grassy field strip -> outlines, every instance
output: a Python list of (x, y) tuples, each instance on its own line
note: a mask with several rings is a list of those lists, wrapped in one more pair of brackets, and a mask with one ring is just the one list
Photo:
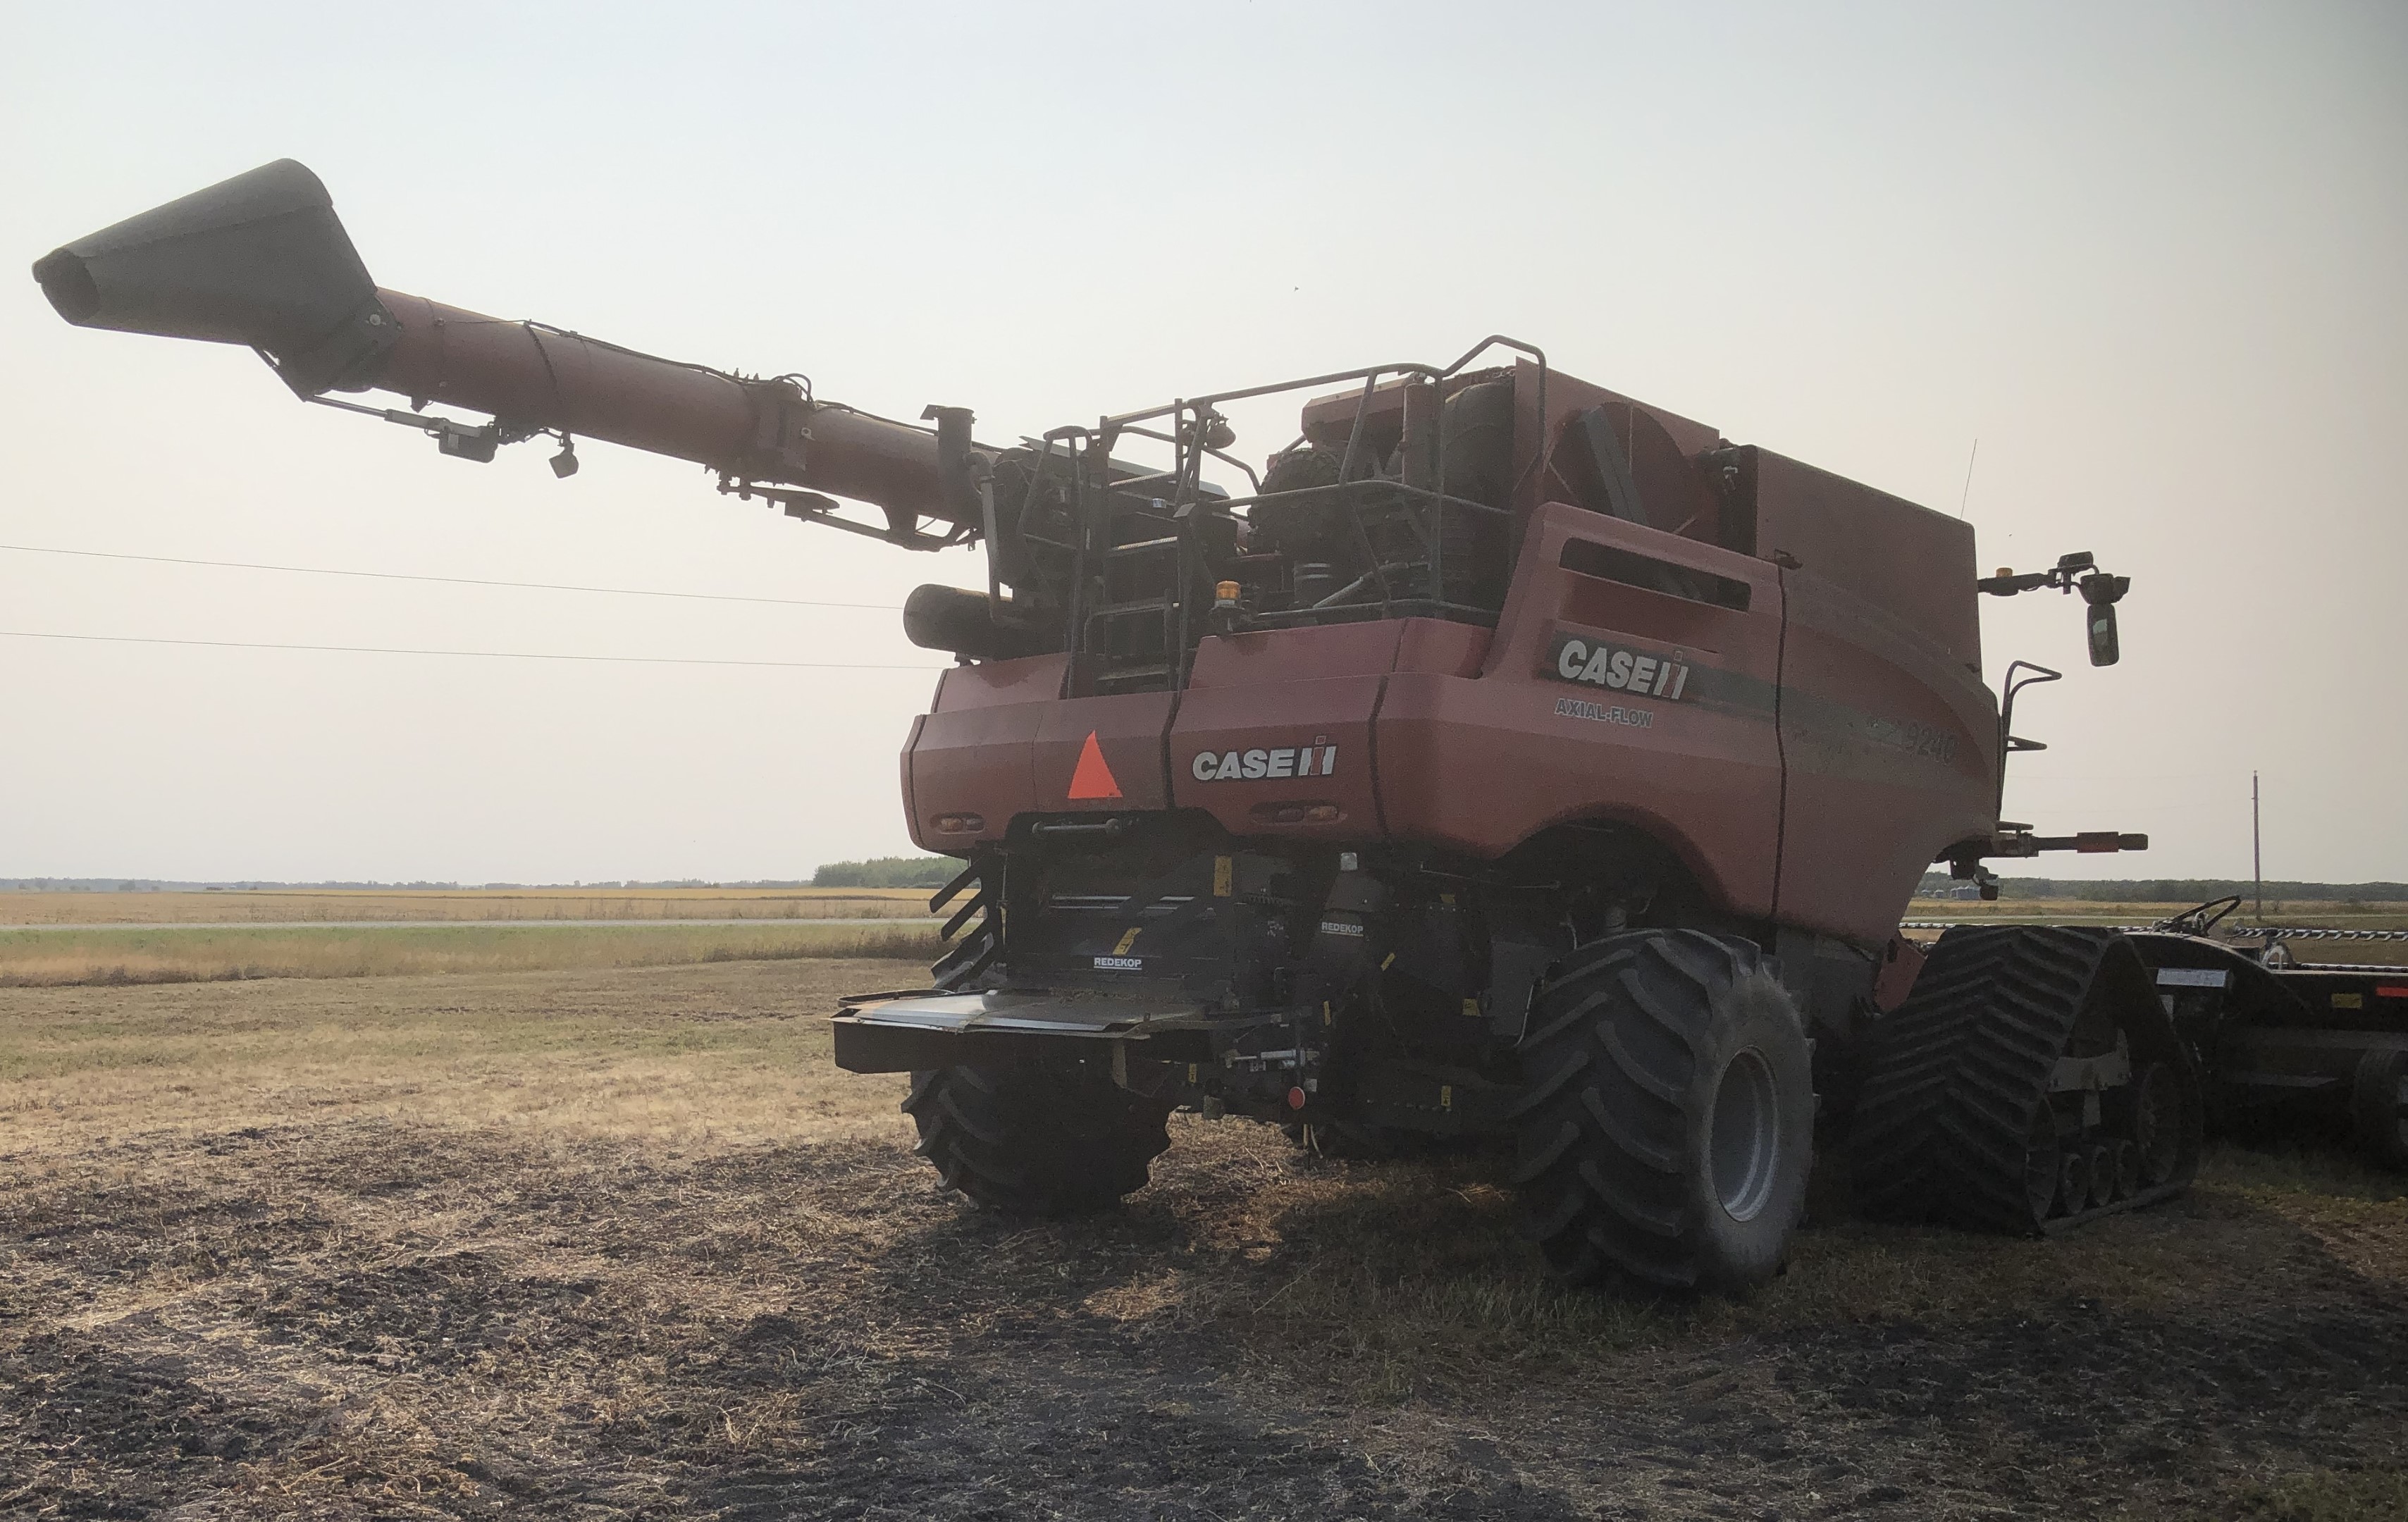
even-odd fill
[(295, 890), (288, 889), (142, 892), (0, 892), (0, 926), (199, 923), (586, 921), (674, 921), (865, 919), (924, 916), (929, 894), (923, 889), (594, 889)]
[[(1904, 917), (1908, 922), (1938, 922), (1952, 925), (2038, 923), (2069, 926), (2150, 926), (2194, 906), (2186, 904), (2052, 898), (1994, 900), (1914, 899)], [(2220, 922), (2216, 934), (2243, 947), (2255, 947), (2263, 929), (2309, 928), (2380, 931), (2408, 930), (2408, 904), (2361, 901), (2270, 900), (2267, 918), (2261, 926), (2243, 910)], [(2291, 955), (2300, 963), (2386, 967), (2408, 966), (2408, 941), (2302, 940), (2286, 943)], [(1941, 931), (1922, 929), (1906, 932), (1910, 939), (1927, 942), (1936, 940)]]
[(275, 922), (184, 922), (122, 921), (49, 925), (0, 925), (0, 937), (43, 933), (131, 931), (172, 933), (234, 929), (255, 931), (317, 929), (355, 930), (523, 925), (539, 928), (638, 927), (644, 928), (754, 926), (773, 927), (835, 926), (856, 927), (868, 924), (901, 926), (942, 924), (940, 916), (920, 915), (637, 920), (614, 918), (456, 921), (412, 919), (345, 921), (304, 920)]
[(695, 924), (630, 922), (568, 926), (539, 922), (426, 924), (375, 927), (344, 925), (277, 929), (241, 926), (165, 926), (92, 930), (22, 928), (0, 934), (0, 987), (213, 982), (265, 978), (332, 978), (663, 966), (730, 961), (844, 957), (932, 961), (939, 949), (932, 924), (921, 919), (908, 924)]
[[(2140, 901), (2120, 902), (2070, 898), (1979, 900), (1918, 898), (1912, 902), (1904, 917), (1910, 920), (1942, 920), (1969, 923), (2042, 923), (2070, 925), (2144, 925), (2157, 923), (2194, 906), (2188, 904)], [(2263, 927), (2311, 927), (2372, 930), (2408, 930), (2408, 904), (2388, 902), (2286, 900), (2270, 903)], [(2254, 933), (2261, 926), (2246, 905), (2220, 924), (2219, 930)]]
[(289, 1114), (409, 1114), (420, 1121), (477, 1127), (535, 1121), (615, 1136), (674, 1133), (755, 1140), (794, 1130), (892, 1135), (909, 1127), (896, 1111), (903, 1080), (862, 1082), (831, 1068), (826, 1017), (841, 992), (891, 985), (896, 969), (884, 960), (818, 957), (797, 967), (662, 968), (623, 972), (601, 967), (374, 984), (291, 981), (264, 986), (21, 989), (3, 995), (9, 1020), (0, 1039), (0, 1147), (41, 1144), (53, 1128), (122, 1130), (146, 1117), (237, 1127)]

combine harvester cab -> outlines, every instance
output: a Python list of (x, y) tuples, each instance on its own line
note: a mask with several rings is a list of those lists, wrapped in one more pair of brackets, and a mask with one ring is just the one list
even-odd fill
[[(2202, 1037), (2187, 940), (2027, 926), (1952, 931), (1927, 954), (1898, 921), (1929, 863), (1986, 885), (1988, 859), (2144, 846), (2114, 832), (2047, 838), (1997, 817), (2014, 693), (2055, 673), (2010, 667), (2003, 704), (1982, 682), (1978, 595), (2080, 591), (2094, 664), (2113, 663), (2123, 580), (2073, 554), (2045, 572), (1979, 577), (1969, 525), (1553, 370), (1536, 347), (1493, 337), (1449, 364), (1392, 364), (1205, 395), (1002, 446), (979, 442), (968, 409), (932, 406), (912, 424), (821, 399), (796, 377), (750, 377), (658, 358), (540, 323), (502, 322), (375, 285), (314, 175), (283, 160), (64, 246), (35, 266), (46, 294), (72, 323), (253, 347), (301, 398), (420, 430), (467, 461), (544, 436), (565, 478), (589, 438), (703, 463), (726, 493), (908, 550), (982, 546), (984, 587), (923, 586), (903, 616), (913, 641), (957, 657), (903, 748), (900, 783), (912, 839), (964, 864), (937, 902), (953, 945), (926, 988), (853, 998), (836, 1019), (837, 1060), (854, 1070), (911, 1072), (909, 1110), (942, 1178), (987, 1206), (1042, 1214), (1107, 1207), (1143, 1184), (1174, 1109), (1263, 1119), (1323, 1153), (1384, 1154), (1446, 1136), (1510, 1138), (1528, 1235), (1567, 1280), (1745, 1290), (1783, 1262), (1817, 1143), (1851, 1154), (1868, 1210), (2031, 1233), (2164, 1196), (2189, 1177), (2209, 1108), (2235, 1091), (2236, 1039)], [(1239, 454), (1232, 418), (1279, 393), (1300, 404), (1301, 436), (1257, 467)], [(328, 395), (369, 389), (409, 400), (386, 409)], [(2234, 972), (2234, 1009), (2268, 972)]]

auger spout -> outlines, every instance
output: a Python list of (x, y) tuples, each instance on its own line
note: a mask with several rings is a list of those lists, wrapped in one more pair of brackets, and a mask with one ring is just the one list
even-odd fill
[(293, 159), (274, 162), (66, 244), (36, 263), (33, 272), (61, 317), (79, 325), (253, 347), (297, 395), (313, 400), (331, 391), (379, 390), (493, 415), (506, 438), (548, 431), (697, 462), (737, 481), (793, 485), (874, 504), (900, 525), (921, 515), (967, 525), (977, 518), (958, 494), (948, 499), (936, 433), (816, 399), (792, 379), (756, 379), (657, 357), (540, 323), (502, 320), (375, 285), (315, 174)]

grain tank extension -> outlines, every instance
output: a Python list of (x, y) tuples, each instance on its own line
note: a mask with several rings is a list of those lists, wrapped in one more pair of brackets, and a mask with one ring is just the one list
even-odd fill
[[(665, 360), (539, 323), (501, 321), (375, 285), (310, 172), (285, 160), (64, 247), (35, 266), (50, 301), (72, 323), (254, 347), (297, 395), (418, 428), (467, 460), (543, 435), (564, 476), (590, 438), (700, 462), (727, 491), (907, 548), (983, 547), (984, 588), (922, 587), (903, 615), (914, 642), (957, 655), (902, 747), (899, 783), (912, 839), (963, 865), (942, 895), (951, 948), (925, 988), (852, 999), (835, 1020), (837, 1061), (857, 1071), (907, 1071), (923, 1151), (949, 1183), (986, 1206), (1045, 1215), (1110, 1206), (1143, 1184), (1174, 1109), (1261, 1119), (1324, 1151), (1393, 1151), (1429, 1138), (1509, 1135), (1529, 1236), (1568, 1279), (1743, 1289), (1776, 1271), (1799, 1217), (1815, 1146), (1846, 1149), (1870, 1211), (2017, 1233), (2048, 1230), (2178, 1190), (2196, 1163), (2210, 1060), (2159, 992), (2159, 967), (2200, 958), (2197, 938), (2010, 926), (1954, 932), (1928, 951), (1901, 938), (1899, 916), (1931, 863), (1986, 886), (1991, 859), (2144, 846), (2114, 831), (2049, 836), (1998, 817), (2010, 735), (1982, 674), (1978, 596), (2079, 590), (2095, 662), (2113, 662), (2122, 580), (2073, 555), (2045, 572), (1979, 577), (1970, 525), (1553, 369), (1536, 346), (1491, 337), (1448, 363), (1395, 363), (1185, 397), (1001, 446), (980, 441), (965, 409), (885, 420), (821, 397), (799, 376), (750, 377)], [(1297, 432), (1241, 455), (1227, 408), (1292, 395)], [(330, 395), (370, 389), (408, 400), (390, 409)]]

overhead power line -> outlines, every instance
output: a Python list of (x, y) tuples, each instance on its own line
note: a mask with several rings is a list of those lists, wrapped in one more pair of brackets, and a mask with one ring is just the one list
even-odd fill
[(825, 669), (895, 670), (934, 672), (945, 668), (933, 666), (871, 663), (756, 660), (380, 647), (205, 639), (0, 630), (0, 638), (213, 648), (605, 663)]
[(537, 583), (511, 581), (322, 567), (310, 567), (60, 548), (0, 544), (0, 551), (163, 564), (316, 575), (466, 585), (762, 604), (889, 611), (896, 610), (896, 605), (874, 604), (572, 584)]

